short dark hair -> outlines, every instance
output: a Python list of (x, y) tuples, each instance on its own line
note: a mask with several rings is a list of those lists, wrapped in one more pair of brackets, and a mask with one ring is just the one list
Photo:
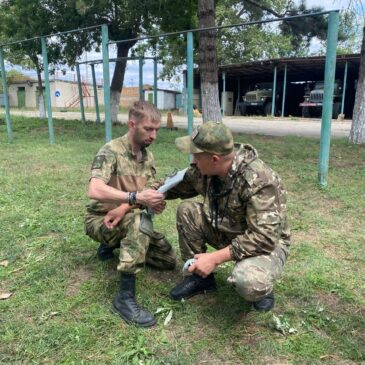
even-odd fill
[(129, 111), (129, 119), (133, 119), (137, 122), (139, 122), (147, 118), (154, 122), (161, 122), (161, 114), (159, 110), (152, 104), (146, 101), (142, 101), (141, 100), (134, 102), (132, 106)]

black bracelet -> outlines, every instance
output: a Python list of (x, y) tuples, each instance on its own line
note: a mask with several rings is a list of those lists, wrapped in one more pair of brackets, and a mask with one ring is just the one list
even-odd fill
[(138, 193), (134, 192), (129, 192), (128, 197), (128, 204), (132, 206), (137, 204), (136, 194)]

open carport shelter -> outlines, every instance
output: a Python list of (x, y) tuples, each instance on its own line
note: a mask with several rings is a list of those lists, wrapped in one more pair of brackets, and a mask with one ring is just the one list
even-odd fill
[[(239, 114), (238, 104), (247, 91), (251, 90), (256, 83), (269, 82), (276, 83), (276, 114), (287, 116), (302, 116), (302, 111), (299, 105), (303, 101), (305, 93), (305, 89), (308, 84), (312, 84), (317, 81), (323, 81), (325, 73), (325, 56), (311, 56), (313, 57), (284, 58), (250, 62), (219, 66), (219, 92), (221, 100), (222, 112), (226, 115), (235, 114)], [(337, 55), (336, 60), (336, 68), (335, 79), (341, 81), (344, 90), (343, 101), (343, 110), (346, 118), (351, 118), (353, 108), (360, 61), (360, 54), (349, 54), (345, 55)], [(199, 69), (194, 69), (194, 102), (200, 106), (200, 80)], [(282, 111), (283, 101), (284, 96), (284, 112)], [(282, 93), (286, 88), (285, 95)], [(224, 95), (226, 100), (223, 102)], [(286, 84), (285, 88), (282, 86)]]

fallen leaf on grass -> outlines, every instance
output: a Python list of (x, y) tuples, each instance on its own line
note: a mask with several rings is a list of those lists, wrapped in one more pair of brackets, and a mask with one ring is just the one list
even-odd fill
[(288, 334), (293, 334), (298, 332), (295, 328), (291, 327), (289, 323), (282, 317), (284, 316), (277, 316), (273, 315), (273, 326), (274, 328), (285, 336)]
[(4, 300), (10, 298), (8, 297), (12, 296), (13, 293), (0, 291), (0, 300)]
[(0, 266), (2, 266), (7, 267), (9, 263), (9, 261), (7, 260), (2, 260), (4, 261), (0, 261)]
[(168, 325), (172, 318), (173, 312), (173, 310), (170, 310), (168, 314), (165, 319), (164, 324), (166, 326)]
[(46, 321), (51, 318), (55, 316), (59, 315), (59, 312), (55, 311), (50, 311), (52, 312), (46, 312), (42, 313), (41, 317), (40, 318), (41, 321)]

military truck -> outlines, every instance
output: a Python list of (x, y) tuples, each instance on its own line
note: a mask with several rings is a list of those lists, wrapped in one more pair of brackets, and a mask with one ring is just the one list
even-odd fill
[[(318, 81), (314, 83), (314, 87), (312, 89), (308, 83), (305, 89), (304, 101), (299, 104), (302, 109), (302, 117), (308, 118), (311, 117), (317, 117), (321, 116), (322, 112), (323, 99), (324, 91), (324, 81)], [(334, 84), (333, 103), (333, 107), (332, 118), (336, 120), (340, 113), (341, 107), (342, 89), (342, 85), (340, 80), (336, 80)]]
[[(244, 96), (242, 96), (243, 102), (240, 101), (239, 108), (241, 115), (256, 114), (267, 115), (271, 114), (272, 104), (272, 94), (273, 82), (264, 82), (262, 83), (256, 83), (251, 91), (246, 92)], [(277, 98), (279, 95), (277, 93)]]

